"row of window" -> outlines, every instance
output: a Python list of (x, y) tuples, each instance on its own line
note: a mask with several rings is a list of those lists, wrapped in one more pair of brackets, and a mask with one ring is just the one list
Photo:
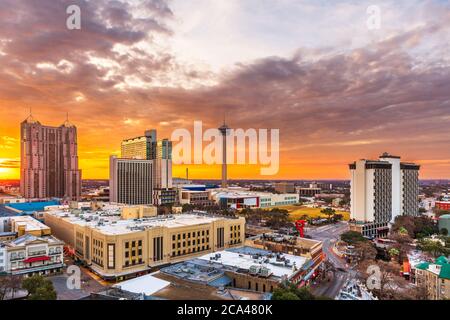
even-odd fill
[(98, 265), (102, 267), (103, 267), (103, 241), (95, 239), (93, 239), (93, 250), (92, 248), (93, 254), (92, 261)]
[(196, 247), (179, 250), (173, 250), (172, 253), (172, 257), (176, 257), (185, 255), (190, 254), (206, 251), (210, 249), (210, 248), (209, 244), (205, 245), (204, 245)]
[(176, 235), (174, 233), (172, 236), (172, 241), (190, 239), (197, 236), (198, 237), (203, 236), (209, 236), (209, 230), (201, 230), (203, 231), (199, 231), (195, 232), (196, 231), (184, 233), (182, 234), (180, 233)]
[(124, 263), (123, 267), (135, 266), (136, 265), (143, 264), (143, 261), (142, 240), (135, 240), (131, 241), (128, 241), (124, 243)]

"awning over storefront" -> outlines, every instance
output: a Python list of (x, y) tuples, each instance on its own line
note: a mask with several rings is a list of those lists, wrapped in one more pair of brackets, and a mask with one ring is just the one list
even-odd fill
[(50, 257), (46, 256), (40, 256), (38, 257), (32, 257), (25, 260), (24, 259), (24, 263), (30, 263), (42, 261), (46, 261), (50, 260)]
[(315, 270), (311, 270), (303, 279), (304, 281), (308, 281), (314, 274)]

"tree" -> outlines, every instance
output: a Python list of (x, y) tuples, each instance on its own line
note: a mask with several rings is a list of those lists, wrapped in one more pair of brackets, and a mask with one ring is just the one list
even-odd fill
[(0, 276), (0, 300), (4, 300), (9, 290), (9, 280), (7, 276)]
[(435, 215), (435, 216), (439, 218), (440, 217), (443, 215), (447, 215), (450, 214), (450, 210), (444, 210), (436, 208), (435, 207), (433, 211)]
[(399, 228), (398, 233), (401, 235), (408, 235), (408, 230), (402, 226), (402, 227)]
[(354, 251), (356, 258), (358, 262), (369, 261), (367, 260), (372, 261), (376, 258), (377, 254), (377, 250), (376, 249), (372, 243), (368, 241), (363, 241), (355, 243), (354, 247)]
[[(43, 287), (38, 287), (35, 292), (28, 297), (28, 300), (56, 300), (57, 298), (57, 294), (52, 285), (51, 287), (47, 284)], [(52, 283), (49, 280), (50, 284)]]
[[(411, 250), (412, 246), (413, 239), (411, 238), (407, 232), (402, 232), (400, 229), (399, 232), (395, 233), (391, 233), (388, 238), (396, 242), (395, 243), (391, 248), (395, 248), (398, 252), (396, 256), (399, 263), (401, 263), (406, 260), (407, 260), (407, 253)], [(391, 257), (393, 257), (392, 254)]]
[(317, 297), (314, 296), (307, 287), (297, 288), (296, 285), (290, 283), (286, 283), (279, 286), (279, 287), (275, 289), (272, 296), (272, 300), (315, 300)]
[(273, 300), (300, 300), (300, 299), (297, 295), (292, 292), (276, 289), (273, 294), (272, 299)]
[(7, 296), (8, 292), (12, 296), (9, 298), (14, 299), (16, 291), (20, 289), (21, 289), (21, 282), (22, 276), (13, 275), (11, 276), (0, 276), (0, 300), (4, 300)]
[(436, 258), (442, 255), (446, 256), (450, 253), (450, 249), (443, 245), (440, 240), (425, 239), (421, 239), (419, 243), (419, 248), (423, 251), (427, 252), (434, 256)]
[(9, 284), (11, 292), (11, 299), (14, 299), (15, 297), (16, 291), (20, 290), (22, 287), (22, 276), (17, 275), (13, 275), (9, 277)]
[[(398, 295), (398, 290), (400, 286), (406, 286), (407, 284), (404, 278), (399, 276), (400, 265), (396, 262), (391, 261), (387, 262), (379, 260), (377, 261), (372, 260), (367, 260), (362, 263), (358, 266), (360, 272), (365, 282), (370, 282), (373, 277), (376, 276), (376, 281), (377, 285), (373, 289), (369, 288), (373, 291), (378, 298), (382, 300), (391, 300), (396, 299), (396, 295)], [(379, 270), (375, 276), (375, 273), (367, 273), (371, 270), (368, 266), (373, 266)]]
[(364, 236), (360, 233), (355, 231), (349, 231), (342, 234), (341, 235), (341, 240), (345, 242), (350, 245), (353, 245), (359, 242), (367, 241), (367, 239), (363, 237)]
[(331, 219), (336, 213), (336, 211), (334, 209), (330, 208), (326, 208), (322, 210), (321, 209), (321, 213), (325, 215), (326, 215), (328, 220), (332, 220)]
[(392, 247), (394, 248), (390, 248), (388, 251), (389, 255), (392, 257), (398, 257), (400, 254), (400, 250), (396, 248)]
[(415, 216), (397, 216), (391, 230), (391, 231), (395, 233), (400, 231), (398, 230), (407, 230), (410, 237), (415, 239), (417, 238), (421, 238), (436, 234), (439, 232), (438, 228), (435, 222), (431, 219), (425, 216), (413, 217)]
[(56, 292), (51, 281), (41, 276), (33, 276), (25, 279), (22, 283), (22, 287), (28, 291), (28, 300), (56, 300), (57, 296)]

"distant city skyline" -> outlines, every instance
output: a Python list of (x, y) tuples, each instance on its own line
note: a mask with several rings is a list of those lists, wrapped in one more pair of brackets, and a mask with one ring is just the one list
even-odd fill
[[(79, 167), (83, 172), (83, 179), (108, 179), (109, 155), (120, 155), (120, 144), (123, 139), (139, 136), (147, 129), (156, 128), (161, 138), (168, 138), (175, 128), (192, 129), (193, 121), (202, 120), (206, 128), (216, 128), (221, 125), (225, 113), (229, 127), (280, 129), (280, 170), (276, 176), (262, 177), (258, 165), (228, 165), (228, 179), (294, 180), (299, 179), (349, 179), (348, 164), (356, 159), (375, 159), (384, 152), (401, 155), (403, 160), (421, 165), (420, 179), (450, 179), (450, 59), (450, 5), (448, 1), (384, 0), (377, 1), (381, 14), (380, 30), (367, 29), (367, 8), (375, 3), (368, 0), (312, 1), (210, 0), (130, 1), (41, 0), (39, 7), (31, 0), (2, 0), (0, 7), (0, 179), (20, 179), (20, 124), (32, 109), (35, 119), (50, 126), (58, 126), (68, 111), (70, 120), (77, 126)], [(189, 165), (191, 179), (221, 179), (221, 165)], [(66, 30), (67, 4), (79, 4), (82, 18), (81, 30)], [(173, 177), (185, 177), (186, 165), (173, 167)]]

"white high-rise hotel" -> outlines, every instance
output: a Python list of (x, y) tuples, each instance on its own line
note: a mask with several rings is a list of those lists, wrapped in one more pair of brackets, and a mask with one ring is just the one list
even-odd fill
[(385, 235), (389, 230), (389, 224), (393, 222), (397, 216), (404, 215), (418, 216), (419, 172), (420, 166), (412, 163), (405, 163), (401, 162), (399, 157), (385, 153), (377, 160), (360, 160), (350, 164), (351, 178), (351, 221), (350, 225), (351, 229), (360, 232), (365, 236), (376, 237)]

